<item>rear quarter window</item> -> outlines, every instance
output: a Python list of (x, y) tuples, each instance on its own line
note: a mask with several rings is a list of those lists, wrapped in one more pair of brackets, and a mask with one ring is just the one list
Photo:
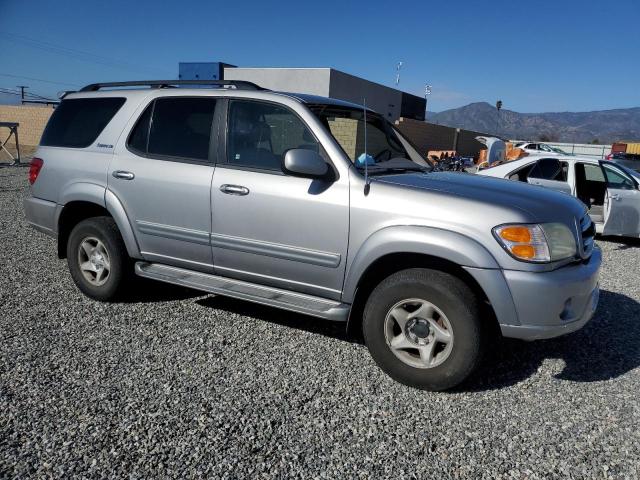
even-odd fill
[(49, 146), (73, 148), (86, 148), (93, 143), (125, 102), (125, 98), (100, 97), (96, 98), (72, 99), (63, 100), (53, 113), (42, 136), (40, 144), (44, 146)]

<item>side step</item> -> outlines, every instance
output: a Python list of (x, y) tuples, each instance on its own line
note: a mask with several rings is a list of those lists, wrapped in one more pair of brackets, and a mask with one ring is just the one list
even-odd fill
[(260, 285), (210, 274), (159, 264), (143, 262), (136, 262), (135, 267), (136, 274), (142, 277), (201, 290), (223, 296), (231, 297), (335, 321), (347, 321), (350, 305), (318, 297)]

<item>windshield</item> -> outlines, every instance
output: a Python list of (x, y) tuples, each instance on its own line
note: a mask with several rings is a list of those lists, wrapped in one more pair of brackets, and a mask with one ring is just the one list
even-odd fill
[(368, 110), (366, 114), (366, 146), (365, 142), (365, 115), (362, 109), (327, 104), (323, 105), (308, 105), (311, 110), (325, 126), (354, 165), (359, 168), (369, 167), (373, 173), (378, 170), (423, 170), (431, 168), (430, 163), (424, 159), (406, 139), (388, 122), (380, 115)]

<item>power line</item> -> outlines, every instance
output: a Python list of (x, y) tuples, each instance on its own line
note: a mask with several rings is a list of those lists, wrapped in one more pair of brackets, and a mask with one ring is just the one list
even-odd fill
[(70, 83), (53, 81), (31, 77), (17, 75), (0, 73), (0, 76), (13, 78), (20, 79), (35, 81), (45, 83), (57, 85), (81, 87), (81, 85)]
[[(43, 100), (49, 102), (57, 102), (57, 100), (29, 92), (24, 91), (24, 92), (3, 87), (0, 87), (0, 94), (11, 95), (21, 97), (22, 100), (27, 100), (31, 99), (38, 100)], [(25, 89), (29, 87), (24, 86)]]
[[(79, 50), (73, 49), (21, 35), (0, 31), (0, 35), (10, 41), (23, 44), (27, 46), (78, 60), (102, 65), (114, 68), (126, 69), (141, 72), (143, 71), (160, 73), (162, 70), (145, 67), (135, 64)], [(163, 75), (167, 71), (162, 71)]]

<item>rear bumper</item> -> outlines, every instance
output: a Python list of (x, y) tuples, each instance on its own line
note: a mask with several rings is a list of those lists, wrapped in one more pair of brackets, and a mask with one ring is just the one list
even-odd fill
[(57, 204), (54, 202), (47, 201), (30, 196), (24, 199), (23, 205), (27, 222), (36, 229), (51, 236), (55, 237), (57, 235), (56, 220)]
[(582, 328), (592, 317), (597, 307), (599, 296), (598, 279), (601, 262), (601, 251), (596, 247), (588, 262), (561, 268), (551, 272), (539, 273), (505, 270), (503, 273), (515, 305), (519, 325), (504, 324), (500, 325), (503, 336), (528, 340), (551, 338), (566, 334)]

